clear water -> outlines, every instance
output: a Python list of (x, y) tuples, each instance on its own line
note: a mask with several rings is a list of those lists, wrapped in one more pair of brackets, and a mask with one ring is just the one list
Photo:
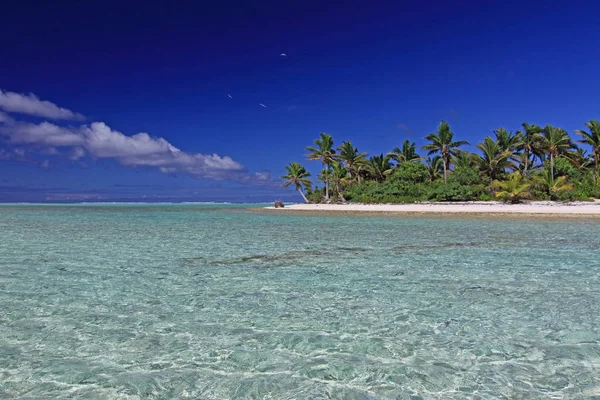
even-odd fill
[(250, 211), (238, 206), (185, 205), (1, 206), (0, 216), (0, 398), (168, 399), (173, 398), (224, 399), (232, 398), (273, 399), (464, 399), (553, 399), (600, 398), (600, 221), (570, 220), (297, 215)]

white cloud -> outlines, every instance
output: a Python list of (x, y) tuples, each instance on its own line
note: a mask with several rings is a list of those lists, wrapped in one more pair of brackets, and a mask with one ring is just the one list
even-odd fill
[(62, 146), (78, 146), (82, 144), (84, 139), (82, 135), (70, 128), (64, 128), (48, 122), (44, 122), (39, 124), (23, 123), (19, 123), (4, 129), (9, 135), (14, 143), (21, 143), (61, 147)]
[[(180, 150), (163, 138), (151, 136), (147, 133), (139, 133), (130, 136), (114, 130), (102, 122), (95, 122), (77, 127), (62, 126), (49, 122), (33, 123), (13, 120), (7, 115), (0, 112), (0, 123), (5, 117), (7, 122), (0, 125), (0, 136), (6, 137), (11, 144), (26, 148), (29, 153), (33, 150), (46, 154), (63, 155), (74, 161), (81, 163), (81, 159), (88, 156), (94, 159), (113, 159), (126, 166), (137, 167), (153, 167), (166, 174), (185, 173), (195, 177), (269, 185), (274, 183), (269, 172), (251, 173), (241, 164), (227, 156), (221, 156), (217, 154), (190, 153)], [(76, 119), (82, 116), (46, 101), (41, 101), (33, 94), (27, 96), (9, 92), (0, 92), (0, 107), (11, 112), (17, 112), (57, 119)], [(50, 166), (47, 160), (41, 166)]]
[[(10, 113), (17, 113), (24, 114), (58, 120), (82, 120), (86, 118), (82, 115), (67, 109), (59, 107), (54, 103), (47, 101), (43, 101), (33, 94), (21, 94), (13, 92), (9, 92), (0, 90), (0, 108)], [(2, 121), (2, 117), (0, 114), (0, 121)]]
[(69, 159), (78, 160), (88, 154), (95, 159), (114, 159), (126, 166), (139, 167), (145, 166), (158, 168), (162, 173), (186, 173), (196, 177), (215, 179), (230, 179), (243, 182), (266, 182), (270, 177), (269, 172), (250, 173), (238, 162), (229, 157), (216, 154), (188, 153), (177, 148), (163, 138), (152, 137), (146, 133), (140, 133), (130, 136), (112, 129), (103, 122), (96, 122), (78, 127), (64, 127), (48, 122), (38, 124), (26, 123), (18, 123), (5, 127), (0, 127), (0, 133), (8, 137), (11, 143), (21, 145), (29, 145), (43, 149), (70, 148)]
[(79, 147), (73, 149), (69, 157), (72, 160), (77, 160), (85, 156), (85, 150)]
[(9, 123), (13, 122), (13, 119), (7, 114), (0, 111), (0, 123)]

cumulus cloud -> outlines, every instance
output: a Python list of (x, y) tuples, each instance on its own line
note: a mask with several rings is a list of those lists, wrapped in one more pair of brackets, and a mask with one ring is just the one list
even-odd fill
[(272, 178), (269, 172), (250, 173), (243, 165), (227, 156), (215, 154), (190, 153), (182, 151), (163, 138), (152, 137), (146, 133), (140, 133), (130, 136), (124, 134), (111, 128), (103, 122), (96, 122), (78, 127), (64, 127), (48, 122), (38, 124), (26, 123), (18, 123), (5, 127), (0, 127), (0, 133), (7, 137), (13, 145), (30, 145), (45, 149), (67, 148), (69, 152), (69, 159), (78, 160), (87, 155), (97, 159), (113, 159), (126, 166), (139, 167), (154, 167), (165, 173), (186, 173), (196, 177), (220, 180), (225, 179), (251, 183), (266, 183)]
[[(83, 120), (85, 117), (68, 109), (62, 108), (51, 102), (41, 100), (33, 94), (23, 94), (5, 91), (0, 90), (0, 108), (9, 113), (17, 113), (58, 120)], [(2, 121), (2, 115), (0, 115), (0, 121)]]
[[(151, 136), (147, 133), (139, 133), (132, 135), (127, 135), (113, 129), (101, 121), (79, 126), (65, 126), (46, 121), (39, 123), (16, 121), (6, 114), (0, 111), (0, 138), (4, 137), (11, 145), (49, 155), (64, 156), (81, 164), (81, 158), (88, 157), (95, 159), (112, 159), (123, 165), (133, 167), (154, 167), (163, 173), (172, 174), (184, 173), (200, 178), (207, 178), (217, 180), (231, 180), (244, 183), (251, 183), (268, 186), (276, 183), (267, 171), (253, 173), (247, 170), (243, 165), (229, 157), (216, 154), (190, 153), (180, 150), (163, 138)], [(24, 95), (0, 91), (0, 107), (6, 111), (41, 116), (54, 119), (79, 119), (81, 115), (46, 101), (41, 101), (34, 95)], [(41, 166), (45, 168), (51, 165), (46, 160)], [(1, 158), (6, 158), (8, 153), (0, 153)]]
[(9, 115), (0, 111), (0, 123), (11, 123), (13, 120)]
[(78, 160), (83, 157), (85, 156), (85, 150), (79, 147), (72, 149), (70, 156), (68, 157), (72, 160)]

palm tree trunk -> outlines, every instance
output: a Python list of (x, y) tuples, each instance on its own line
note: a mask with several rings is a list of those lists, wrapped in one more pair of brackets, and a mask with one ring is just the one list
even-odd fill
[(309, 202), (304, 193), (303, 194), (303, 190), (300, 188), (297, 189), (303, 198), (305, 203), (308, 203)]
[(554, 158), (552, 153), (550, 153), (550, 161), (551, 177), (551, 181), (553, 184), (554, 180), (554, 168), (553, 170), (554, 164)]
[(599, 162), (599, 156), (598, 154), (594, 154), (595, 166), (595, 168), (593, 172), (594, 183), (597, 183), (597, 177)]
[(529, 152), (526, 148), (525, 153), (526, 157), (525, 160), (525, 164), (523, 172), (524, 177), (525, 176), (527, 176), (528, 168), (529, 156)]
[[(329, 187), (328, 176), (326, 173), (325, 180), (325, 187), (326, 191), (325, 198), (326, 201), (329, 201)], [(325, 168), (327, 171), (328, 173), (329, 169), (329, 165), (325, 163), (321, 164), (326, 167)]]
[(444, 177), (444, 183), (447, 183), (447, 171), (446, 160), (444, 157), (443, 161)]

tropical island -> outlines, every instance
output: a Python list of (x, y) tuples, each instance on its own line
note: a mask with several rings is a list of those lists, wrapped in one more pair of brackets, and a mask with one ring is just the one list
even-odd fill
[(573, 139), (566, 130), (550, 125), (542, 126), (526, 123), (516, 133), (500, 127), (476, 145), (477, 153), (461, 149), (470, 142), (456, 139), (447, 121), (441, 121), (436, 131), (424, 137), (429, 142), (422, 147), (425, 155), (419, 154), (415, 143), (407, 140), (390, 152), (371, 156), (358, 150), (349, 139), (335, 148), (333, 136), (322, 132), (312, 146), (307, 147), (307, 160), (320, 162), (323, 166), (317, 177), (322, 184), (313, 186), (311, 175), (300, 162), (291, 162), (286, 167), (287, 173), (281, 177), (285, 187), (293, 187), (300, 193), (306, 203), (334, 205), (331, 203), (356, 204), (371, 204), (484, 201), (500, 200), (507, 203), (516, 204), (526, 200), (572, 202), (591, 202), (600, 197), (599, 165), (600, 161), (600, 121), (592, 120), (585, 124), (586, 129), (576, 130), (577, 140)]

